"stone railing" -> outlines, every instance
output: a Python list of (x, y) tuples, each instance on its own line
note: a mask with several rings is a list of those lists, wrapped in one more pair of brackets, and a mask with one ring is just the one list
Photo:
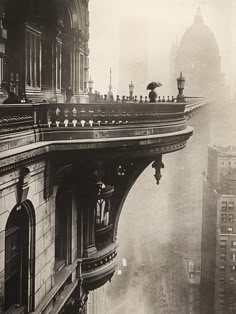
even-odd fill
[(197, 109), (203, 106), (204, 106), (210, 102), (210, 100), (208, 98), (204, 97), (185, 97), (186, 104), (185, 111), (187, 113)]
[(50, 104), (43, 106), (41, 104), (37, 111), (35, 123), (45, 127), (53, 128), (66, 127), (94, 127), (136, 124), (141, 124), (156, 123), (165, 120), (183, 118), (185, 105), (184, 104), (170, 103), (161, 104), (155, 103), (156, 104), (146, 103), (143, 104), (139, 103), (109, 103), (103, 104), (97, 103), (99, 104), (91, 104), (87, 105), (79, 104)]
[(18, 104), (16, 105), (1, 105), (0, 108), (0, 134), (2, 134), (11, 133), (16, 131), (20, 131), (32, 128), (33, 124), (33, 109), (32, 105), (24, 105)]
[(110, 138), (125, 138), (130, 137), (145, 136), (183, 131), (187, 126), (185, 109), (186, 103), (170, 102), (143, 103), (135, 102), (107, 102), (102, 102), (87, 104), (61, 103), (55, 103), (4, 105), (0, 105), (0, 151), (2, 151), (37, 142), (63, 140), (72, 140)]

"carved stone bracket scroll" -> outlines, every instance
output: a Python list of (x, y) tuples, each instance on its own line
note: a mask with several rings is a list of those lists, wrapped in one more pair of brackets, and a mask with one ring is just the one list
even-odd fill
[(156, 184), (159, 185), (161, 177), (162, 177), (161, 173), (161, 169), (165, 168), (164, 167), (164, 163), (162, 161), (162, 156), (161, 156), (155, 160), (152, 165), (152, 166), (155, 170), (155, 172), (154, 176), (156, 180)]
[(27, 198), (28, 193), (29, 189), (29, 185), (28, 185), (31, 178), (31, 176), (29, 168), (23, 167), (20, 171), (20, 175), (18, 184), (17, 189), (17, 201), (19, 204), (25, 201)]

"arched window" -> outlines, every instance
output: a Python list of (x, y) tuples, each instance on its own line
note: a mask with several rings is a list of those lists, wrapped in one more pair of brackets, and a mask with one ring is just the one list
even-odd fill
[(33, 277), (34, 279), (34, 264), (35, 254), (34, 250), (35, 236), (35, 217), (33, 207), (29, 201), (26, 201), (20, 205), (17, 205), (12, 211), (7, 222), (5, 232), (5, 311), (15, 307), (21, 307), (26, 310), (24, 311), (33, 310), (34, 306), (33, 298), (34, 294)]
[(96, 211), (96, 225), (102, 227), (108, 226), (109, 224), (110, 206), (110, 200), (108, 199), (100, 198), (97, 200)]
[(98, 182), (97, 185), (97, 193), (96, 212), (96, 229), (99, 229), (108, 226), (110, 222), (110, 198), (112, 195), (114, 191), (114, 186), (107, 185), (107, 186), (102, 182)]
[(95, 231), (96, 233), (95, 242), (97, 249), (100, 249), (106, 246), (106, 245), (110, 240), (112, 228), (111, 217), (111, 198), (114, 191), (114, 186), (106, 185), (102, 182), (98, 180), (97, 185), (96, 205), (95, 210)]

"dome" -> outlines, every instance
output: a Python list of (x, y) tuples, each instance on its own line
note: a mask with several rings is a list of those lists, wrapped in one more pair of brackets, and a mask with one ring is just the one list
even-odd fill
[(186, 95), (199, 96), (205, 96), (216, 93), (214, 91), (224, 85), (221, 69), (221, 58), (219, 54), (219, 49), (214, 35), (208, 26), (204, 24), (203, 18), (199, 8), (193, 23), (185, 32), (181, 40), (177, 50), (175, 68), (176, 75), (182, 71), (186, 79), (185, 92)]
[(178, 55), (180, 56), (182, 55), (189, 56), (192, 58), (198, 54), (198, 59), (200, 56), (205, 57), (219, 57), (219, 49), (214, 35), (210, 28), (206, 25), (204, 23), (203, 19), (199, 10), (194, 20), (194, 22), (185, 32), (180, 42), (179, 46)]

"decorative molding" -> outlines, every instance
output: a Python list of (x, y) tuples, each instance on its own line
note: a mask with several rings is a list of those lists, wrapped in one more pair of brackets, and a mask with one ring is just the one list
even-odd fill
[(45, 158), (45, 152), (44, 154), (39, 156), (31, 157), (27, 159), (17, 161), (11, 164), (9, 164), (5, 166), (0, 167), (0, 175), (2, 175), (9, 172), (14, 171), (20, 168), (31, 165), (33, 163), (39, 162)]
[(161, 173), (161, 169), (165, 168), (164, 167), (164, 163), (162, 161), (162, 156), (161, 156), (155, 160), (152, 165), (152, 169), (153, 168), (155, 169), (155, 173), (154, 176), (156, 180), (156, 184), (159, 185), (161, 177), (162, 177)]
[(46, 163), (46, 166), (44, 174), (44, 198), (47, 199), (53, 194), (53, 180), (54, 168), (51, 160), (49, 158)]
[(26, 167), (23, 167), (20, 171), (20, 175), (18, 184), (17, 185), (17, 190), (16, 194), (17, 198), (17, 203), (19, 204), (25, 201), (26, 201), (29, 189), (29, 182), (31, 178), (30, 169)]

